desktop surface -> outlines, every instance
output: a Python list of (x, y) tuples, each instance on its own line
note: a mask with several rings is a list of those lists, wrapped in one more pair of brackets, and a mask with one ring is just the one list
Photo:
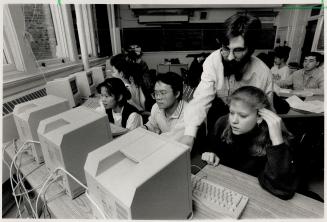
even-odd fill
[[(196, 175), (201, 176), (206, 175), (208, 180), (233, 190), (249, 197), (249, 201), (242, 214), (240, 219), (269, 218), (324, 218), (324, 203), (315, 200), (297, 193), (291, 200), (285, 201), (277, 198), (261, 188), (256, 178), (246, 174), (222, 165), (218, 165), (218, 167), (214, 167), (207, 165)], [(46, 194), (47, 204), (53, 218), (68, 219), (94, 219), (91, 208), (91, 203), (87, 198), (85, 194), (81, 195), (72, 201), (69, 196), (65, 194), (60, 186), (55, 183), (48, 190)], [(35, 171), (26, 177), (32, 187), (38, 187), (42, 182), (49, 175), (45, 165), (39, 166), (30, 155), (24, 154), (23, 153), (21, 171), (25, 175), (33, 170)], [(222, 215), (215, 212), (202, 205), (194, 203), (193, 209), (194, 213), (193, 219), (215, 219), (224, 218)], [(15, 154), (13, 146), (10, 146), (4, 151), (12, 158)], [(39, 187), (36, 192), (41, 191)]]

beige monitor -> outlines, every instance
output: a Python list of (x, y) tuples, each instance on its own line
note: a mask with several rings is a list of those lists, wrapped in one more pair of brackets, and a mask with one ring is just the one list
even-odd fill
[[(84, 184), (86, 184), (85, 176), (83, 168), (88, 153), (109, 142), (112, 140), (112, 136), (109, 121), (106, 114), (101, 114), (91, 109), (81, 106), (80, 106), (47, 119), (40, 122), (38, 130), (38, 133), (45, 161), (46, 166), (51, 173), (56, 167), (62, 167)], [(71, 198), (75, 198), (84, 191), (84, 188), (71, 178), (64, 173), (63, 180), (61, 183), (67, 193)]]
[[(89, 153), (84, 168), (90, 196), (97, 204), (107, 219), (187, 219), (192, 212), (192, 192), (190, 169), (190, 150), (187, 146), (168, 139), (156, 134), (141, 128), (138, 128)], [(101, 213), (95, 208), (92, 209), (96, 218), (101, 218)]]
[[(65, 99), (51, 95), (49, 95), (40, 98), (23, 103), (16, 105), (14, 109), (13, 114), (14, 119), (21, 142), (24, 142), (28, 140), (39, 141), (37, 131), (40, 121), (55, 115), (61, 113), (70, 109), (69, 102)], [(32, 154), (37, 162), (38, 163), (44, 162), (43, 154), (41, 148), (40, 144), (34, 143), (28, 144), (32, 149)]]
[(81, 95), (79, 90), (77, 86), (77, 82), (76, 77), (72, 76), (67, 76), (69, 77), (60, 78), (50, 81), (46, 83), (46, 91), (48, 95), (52, 95), (67, 99), (71, 108), (78, 106), (81, 104)]

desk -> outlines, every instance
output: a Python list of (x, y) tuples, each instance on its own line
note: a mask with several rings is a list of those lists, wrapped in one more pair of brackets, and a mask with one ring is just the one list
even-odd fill
[(158, 64), (157, 67), (157, 72), (159, 73), (174, 72), (180, 75), (181, 76), (183, 76), (182, 73), (181, 69), (184, 68), (182, 69), (188, 70), (188, 64)]
[[(324, 207), (323, 203), (317, 201), (296, 193), (292, 200), (285, 201), (277, 198), (260, 187), (257, 178), (235, 170), (222, 165), (215, 167), (207, 165), (197, 174), (201, 175), (207, 175), (207, 179), (243, 194), (249, 197), (249, 201), (240, 219), (253, 218), (323, 218)], [(91, 208), (91, 204), (84, 193), (72, 201), (69, 196), (62, 192), (62, 188), (57, 184), (53, 184), (48, 190), (46, 194), (48, 207), (52, 215), (52, 218), (71, 219), (90, 219), (94, 218)], [(223, 216), (208, 209), (200, 204), (194, 203), (194, 215), (193, 219), (212, 219), (223, 218)], [(41, 184), (48, 175), (47, 168), (43, 165), (30, 174), (27, 178), (32, 187), (36, 187)], [(23, 154), (21, 171), (24, 175), (34, 169), (38, 166), (34, 160), (28, 154)], [(13, 146), (9, 146), (6, 152), (11, 158), (15, 155)], [(38, 188), (35, 192), (39, 192)], [(56, 198), (50, 198), (54, 196)]]
[[(304, 111), (298, 110), (291, 108), (287, 114), (280, 114), (279, 116), (283, 118), (289, 118), (306, 117), (323, 117), (324, 115), (324, 113), (315, 113)], [(312, 95), (314, 96), (310, 96), (306, 97), (304, 101), (311, 101), (315, 100), (324, 101), (324, 96), (322, 95)], [(288, 93), (280, 93), (280, 96), (286, 98), (291, 96), (294, 94)]]
[[(320, 202), (296, 193), (294, 197), (290, 200), (285, 201), (273, 196), (273, 195), (261, 188), (257, 178), (241, 172), (222, 165), (221, 164), (216, 167), (208, 165), (203, 168), (198, 174), (200, 176), (207, 175), (207, 179), (220, 185), (226, 187), (249, 197), (249, 201), (240, 218), (242, 219), (265, 218), (322, 218), (324, 214), (324, 204)], [(210, 211), (202, 206), (196, 205), (196, 210), (195, 215), (196, 219), (200, 218), (205, 219), (222, 218), (220, 215)]]

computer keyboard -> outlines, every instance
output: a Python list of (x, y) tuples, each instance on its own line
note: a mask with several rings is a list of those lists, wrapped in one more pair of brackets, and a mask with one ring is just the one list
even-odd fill
[(100, 106), (99, 102), (99, 98), (97, 97), (93, 97), (95, 98), (88, 98), (82, 105), (87, 107), (91, 109), (95, 109)]
[(194, 201), (204, 205), (210, 209), (214, 211), (227, 216), (227, 217), (236, 219), (239, 218), (248, 201), (248, 197), (229, 189), (216, 184), (198, 176), (192, 174), (191, 181), (192, 179), (192, 195)]

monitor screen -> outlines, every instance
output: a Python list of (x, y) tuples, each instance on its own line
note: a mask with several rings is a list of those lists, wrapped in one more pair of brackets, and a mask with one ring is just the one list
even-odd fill
[(93, 72), (92, 71), (87, 73), (87, 77), (89, 85), (90, 86), (92, 86), (94, 82), (93, 79)]
[(70, 79), (70, 84), (72, 91), (73, 94), (75, 95), (78, 91), (77, 84), (76, 83), (76, 79), (72, 79), (71, 81)]

